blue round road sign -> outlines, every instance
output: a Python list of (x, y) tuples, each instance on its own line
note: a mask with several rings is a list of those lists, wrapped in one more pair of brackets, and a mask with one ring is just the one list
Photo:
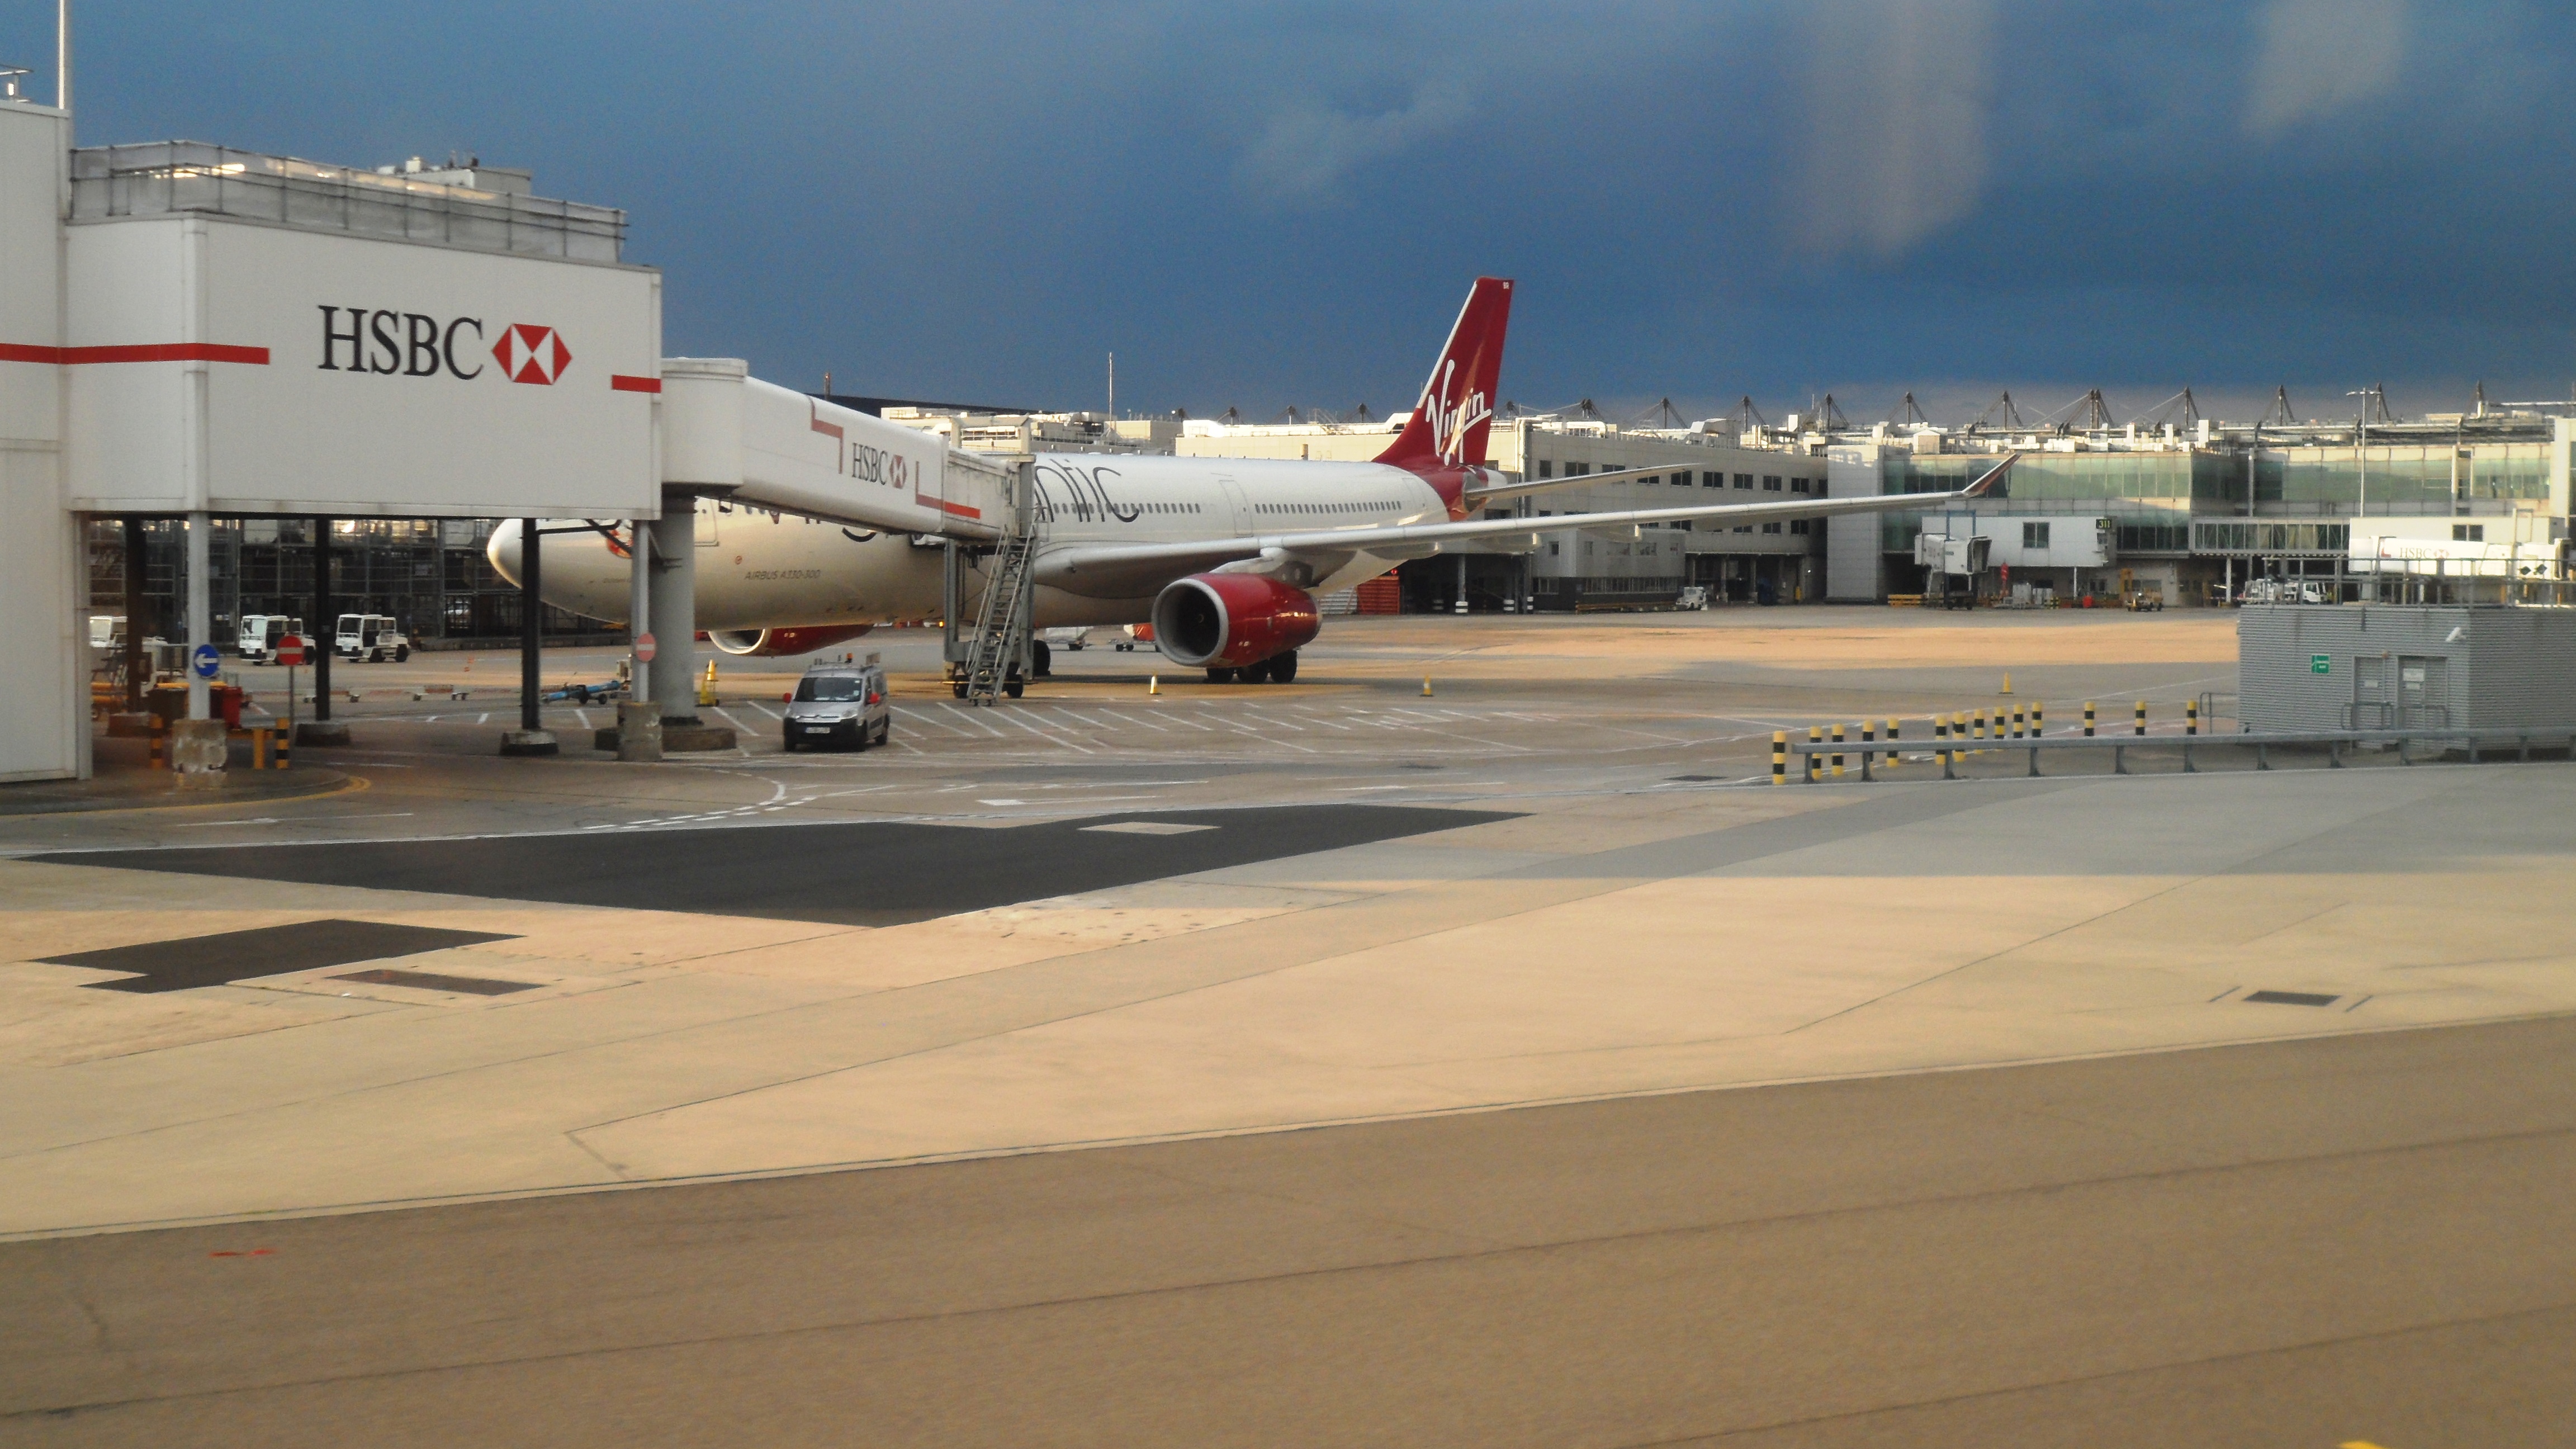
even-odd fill
[(209, 644), (199, 644), (193, 649), (191, 657), (191, 668), (200, 679), (213, 680), (219, 672), (220, 656), (216, 646)]

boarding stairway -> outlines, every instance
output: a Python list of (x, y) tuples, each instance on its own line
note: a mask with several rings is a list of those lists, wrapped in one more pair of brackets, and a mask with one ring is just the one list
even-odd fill
[(978, 705), (993, 706), (1006, 688), (1016, 698), (1022, 688), (1022, 665), (1029, 658), (1036, 538), (1023, 526), (1005, 537), (992, 554), (979, 618), (971, 640), (966, 667), (967, 702)]

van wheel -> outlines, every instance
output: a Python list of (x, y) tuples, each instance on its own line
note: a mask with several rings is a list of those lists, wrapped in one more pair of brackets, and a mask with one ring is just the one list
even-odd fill
[(880, 723), (877, 729), (875, 738), (878, 745), (882, 746), (890, 742), (891, 726), (890, 718)]

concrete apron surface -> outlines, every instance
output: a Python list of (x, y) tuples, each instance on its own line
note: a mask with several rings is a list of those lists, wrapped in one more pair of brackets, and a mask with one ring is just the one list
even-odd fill
[[(2576, 768), (2498, 766), (1548, 797), (1517, 818), (882, 928), (624, 909), (0, 860), (0, 1234), (42, 1235), (1057, 1149), (1716, 1087), (1956, 1068), (2563, 1013), (2576, 1007), (2563, 903), (2576, 883)], [(89, 988), (111, 974), (39, 958), (328, 917), (505, 935), (388, 962), (423, 975), (527, 985), (499, 996), (346, 979), (346, 966), (155, 994)]]

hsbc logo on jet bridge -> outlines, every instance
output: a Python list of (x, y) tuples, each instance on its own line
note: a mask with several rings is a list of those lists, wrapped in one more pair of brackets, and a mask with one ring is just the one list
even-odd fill
[(473, 381), (496, 363), (499, 374), (518, 384), (552, 385), (573, 359), (564, 339), (550, 326), (514, 322), (499, 329), (499, 338), (487, 341), (484, 319), (468, 317), (444, 319), (423, 314), (377, 309), (318, 306), (321, 317), (321, 370), (419, 378), (444, 376), (457, 380)]

